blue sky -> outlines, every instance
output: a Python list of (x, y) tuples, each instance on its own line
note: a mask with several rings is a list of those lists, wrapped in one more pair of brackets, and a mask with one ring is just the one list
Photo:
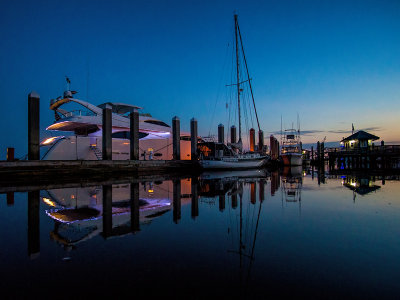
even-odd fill
[(189, 120), (194, 117), (198, 118), (200, 134), (216, 133), (218, 124), (227, 122), (225, 103), (226, 70), (232, 45), (234, 10), (238, 14), (261, 125), (266, 136), (280, 131), (282, 115), (284, 128), (289, 128), (299, 114), (304, 143), (315, 143), (326, 136), (328, 141), (336, 141), (349, 134), (353, 122), (356, 130), (367, 129), (387, 142), (400, 143), (400, 133), (398, 117), (400, 106), (400, 1), (0, 1), (0, 88), (2, 92), (0, 126), (0, 159), (5, 159), (5, 147), (16, 147), (17, 156), (27, 153), (27, 96), (33, 89), (41, 95), (41, 128), (53, 123), (53, 114), (48, 108), (50, 99), (61, 95), (65, 87), (65, 74), (71, 79), (73, 89), (78, 91), (79, 98), (98, 104), (108, 101), (124, 102), (141, 106), (155, 117), (168, 122), (176, 115), (181, 118), (183, 130), (189, 130)]

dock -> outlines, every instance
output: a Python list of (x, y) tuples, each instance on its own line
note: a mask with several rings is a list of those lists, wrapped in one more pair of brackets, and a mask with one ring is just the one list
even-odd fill
[(98, 177), (122, 175), (127, 176), (142, 176), (154, 174), (180, 173), (197, 174), (201, 169), (198, 161), (186, 160), (123, 160), (105, 160), (93, 161), (89, 160), (69, 161), (40, 161), (35, 160), (31, 161), (0, 161), (0, 179), (2, 183), (18, 181), (25, 182), (29, 179), (29, 182), (54, 182), (77, 177), (84, 178), (85, 176)]
[(389, 169), (396, 168), (400, 161), (400, 145), (386, 145), (380, 146), (351, 149), (331, 148), (327, 149), (326, 153), (328, 157), (329, 165), (332, 170), (335, 167), (340, 168), (363, 169), (367, 168), (374, 169), (378, 168), (381, 169)]

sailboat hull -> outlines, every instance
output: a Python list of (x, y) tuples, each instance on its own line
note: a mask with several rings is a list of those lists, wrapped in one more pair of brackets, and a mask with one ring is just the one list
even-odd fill
[(268, 162), (269, 158), (268, 156), (264, 156), (257, 158), (231, 158), (209, 159), (200, 160), (200, 165), (205, 169), (245, 169), (260, 168), (264, 166)]

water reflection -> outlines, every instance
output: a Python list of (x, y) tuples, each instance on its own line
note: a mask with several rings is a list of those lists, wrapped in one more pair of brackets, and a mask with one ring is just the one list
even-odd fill
[[(7, 211), (24, 212), (22, 225), (27, 234), (22, 237), (27, 245), (29, 258), (39, 258), (32, 262), (49, 272), (51, 266), (57, 267), (68, 277), (80, 276), (69, 270), (102, 269), (124, 273), (119, 278), (136, 278), (135, 287), (148, 285), (156, 275), (165, 279), (165, 287), (180, 281), (179, 288), (194, 287), (200, 292), (199, 285), (210, 284), (240, 298), (264, 295), (266, 290), (281, 291), (288, 284), (301, 291), (303, 287), (321, 292), (305, 279), (315, 275), (316, 285), (324, 289), (330, 285), (340, 286), (336, 278), (344, 278), (340, 284), (350, 279), (356, 280), (356, 287), (372, 286), (379, 291), (379, 284), (373, 284), (377, 273), (388, 282), (399, 275), (400, 262), (396, 257), (399, 250), (400, 202), (395, 198), (400, 187), (398, 175), (367, 174), (363, 173), (331, 174), (296, 167), (273, 171), (225, 172), (204, 173), (197, 177), (150, 180), (137, 178), (116, 184), (111, 182), (83, 187), (73, 187), (43, 190), (31, 190), (26, 194), (15, 194), (6, 189), (3, 193), (7, 198), (0, 213), (6, 229)], [(91, 277), (84, 272), (80, 279), (92, 278), (89, 285), (102, 280), (96, 273), (91, 271)], [(14, 262), (3, 269), (10, 273), (11, 268), (23, 270), (27, 265)], [(383, 244), (390, 264), (379, 261)], [(25, 250), (22, 259), (10, 245), (9, 255), (13, 255), (22, 261), (27, 258)], [(73, 254), (65, 264), (65, 250), (73, 250)], [(345, 295), (348, 287), (344, 285), (336, 295)], [(29, 201), (23, 203), (24, 210), (19, 209), (22, 195)], [(230, 287), (228, 292), (216, 283), (223, 282)], [(367, 273), (363, 266), (373, 266), (374, 272)], [(363, 281), (355, 279), (363, 268)], [(363, 197), (363, 201), (351, 201), (351, 193), (354, 199)], [(88, 267), (79, 266), (82, 261), (87, 261)], [(369, 253), (360, 256), (360, 248)], [(10, 240), (19, 238), (9, 233)], [(324, 265), (325, 273), (320, 270), (319, 265)], [(314, 175), (325, 180), (313, 180)], [(14, 202), (14, 206), (9, 205), (11, 197)], [(115, 287), (120, 283), (108, 282)], [(301, 208), (300, 219), (297, 207)], [(95, 261), (102, 261), (101, 267)]]
[(375, 186), (375, 181), (373, 177), (371, 176), (343, 176), (342, 184), (356, 193), (360, 195), (365, 195), (381, 188), (380, 186), (376, 185)]
[(200, 197), (204, 197), (208, 200), (218, 198), (219, 208), (220, 212), (224, 212), (226, 203), (230, 204), (229, 217), (227, 230), (228, 238), (231, 242), (227, 252), (231, 257), (231, 268), (238, 271), (233, 274), (237, 283), (236, 289), (240, 293), (235, 296), (246, 297), (252, 274), (252, 269), (255, 259), (255, 254), (257, 235), (260, 224), (260, 219), (262, 207), (265, 197), (265, 192), (268, 181), (269, 173), (265, 170), (250, 170), (245, 172), (238, 171), (234, 172), (230, 171), (224, 172), (204, 173), (200, 178)]
[(296, 202), (301, 201), (301, 194), (303, 174), (302, 168), (301, 166), (291, 167), (287, 167), (285, 166), (282, 173), (281, 177), (282, 185), (282, 191), (283, 189), (282, 195), (285, 199), (286, 202)]
[[(47, 216), (54, 220), (54, 229), (50, 234), (52, 239), (66, 246), (74, 246), (81, 242), (91, 238), (99, 234), (106, 238), (113, 236), (121, 236), (132, 232), (136, 232), (140, 230), (140, 224), (148, 224), (158, 217), (172, 209), (171, 195), (172, 189), (171, 182), (166, 181), (164, 182), (145, 182), (141, 183), (141, 188), (139, 183), (131, 183), (112, 185), (107, 185), (82, 188), (73, 188), (41, 191), (41, 200), (52, 208), (46, 210)], [(174, 194), (174, 199), (178, 198)]]

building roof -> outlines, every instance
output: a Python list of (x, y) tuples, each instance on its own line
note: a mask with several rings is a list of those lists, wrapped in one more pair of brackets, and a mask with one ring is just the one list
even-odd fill
[(364, 131), (361, 130), (343, 139), (342, 142), (346, 141), (355, 140), (376, 140), (380, 139), (379, 137), (368, 133)]

